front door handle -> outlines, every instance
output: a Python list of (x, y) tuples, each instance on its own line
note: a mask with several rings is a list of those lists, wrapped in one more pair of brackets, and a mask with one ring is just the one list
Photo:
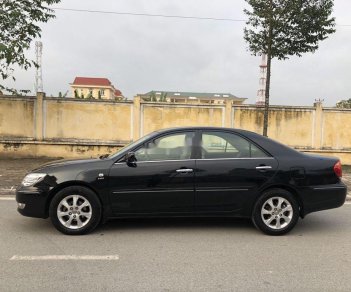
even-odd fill
[(256, 169), (262, 171), (269, 170), (267, 169), (272, 169), (272, 166), (260, 165), (262, 166), (257, 166)]
[(176, 172), (179, 173), (192, 173), (193, 171), (193, 169), (187, 169), (183, 168), (185, 169), (177, 169)]

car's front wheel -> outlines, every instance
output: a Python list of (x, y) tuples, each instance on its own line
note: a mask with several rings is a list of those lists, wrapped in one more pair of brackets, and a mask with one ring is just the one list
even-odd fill
[(293, 195), (289, 192), (285, 190), (281, 189), (272, 189), (265, 192), (257, 201), (254, 208), (252, 218), (254, 225), (263, 232), (269, 235), (282, 235), (287, 233), (293, 229), (297, 222), (299, 217), (299, 206), (296, 200)]
[(49, 215), (53, 224), (56, 228), (56, 229), (65, 234), (72, 235), (77, 235), (86, 234), (96, 228), (100, 221), (101, 215), (101, 205), (99, 200), (94, 192), (86, 187), (78, 186), (70, 186), (59, 191), (53, 198), (50, 204), (49, 211)]

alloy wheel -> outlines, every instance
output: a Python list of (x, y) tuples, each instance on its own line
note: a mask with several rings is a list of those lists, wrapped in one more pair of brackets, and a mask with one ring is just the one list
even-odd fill
[(272, 229), (278, 230), (283, 229), (288, 226), (293, 218), (293, 208), (290, 202), (286, 199), (282, 197), (276, 196), (277, 197), (272, 197), (266, 200), (263, 204), (261, 210), (261, 218), (265, 225)]
[(83, 227), (88, 224), (92, 216), (92, 207), (89, 201), (84, 197), (80, 195), (74, 194), (75, 195), (70, 195), (63, 198), (58, 205), (57, 210), (57, 217), (62, 225), (70, 229), (78, 229)]

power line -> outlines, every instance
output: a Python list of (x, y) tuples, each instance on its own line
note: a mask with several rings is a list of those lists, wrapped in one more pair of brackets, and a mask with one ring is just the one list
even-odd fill
[(221, 21), (242, 22), (246, 22), (246, 20), (242, 19), (223, 18), (205, 17), (188, 16), (176, 15), (154, 14), (143, 13), (121, 12), (113, 11), (91, 10), (81, 9), (61, 8), (57, 8), (55, 7), (51, 9), (58, 10), (60, 10), (78, 12), (98, 13), (103, 14), (110, 14), (123, 15), (140, 16), (153, 17), (172, 18), (185, 19), (206, 20)]
[[(93, 13), (104, 14), (125, 15), (135, 16), (156, 17), (168, 18), (183, 19), (205, 20), (219, 21), (240, 22), (245, 22), (248, 20), (242, 19), (225, 18), (205, 17), (188, 16), (178, 15), (154, 14), (144, 13), (122, 12), (115, 11), (95, 10), (80, 9), (66, 8), (62, 8), (54, 7), (51, 9), (58, 10), (76, 12), (82, 12)], [(351, 27), (351, 24), (335, 24), (338, 26)]]

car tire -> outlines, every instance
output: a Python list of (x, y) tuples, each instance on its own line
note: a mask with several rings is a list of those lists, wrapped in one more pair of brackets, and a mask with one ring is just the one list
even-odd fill
[(49, 208), (49, 216), (56, 229), (61, 232), (68, 235), (81, 235), (86, 234), (92, 231), (97, 227), (101, 220), (101, 204), (96, 194), (91, 189), (81, 186), (70, 186), (59, 191), (52, 199)]
[(270, 235), (283, 235), (287, 233), (293, 229), (297, 222), (299, 217), (299, 206), (297, 201), (293, 195), (289, 192), (283, 189), (272, 189), (265, 191), (262, 195), (257, 201), (254, 207), (252, 216), (252, 220), (255, 226), (264, 233)]

